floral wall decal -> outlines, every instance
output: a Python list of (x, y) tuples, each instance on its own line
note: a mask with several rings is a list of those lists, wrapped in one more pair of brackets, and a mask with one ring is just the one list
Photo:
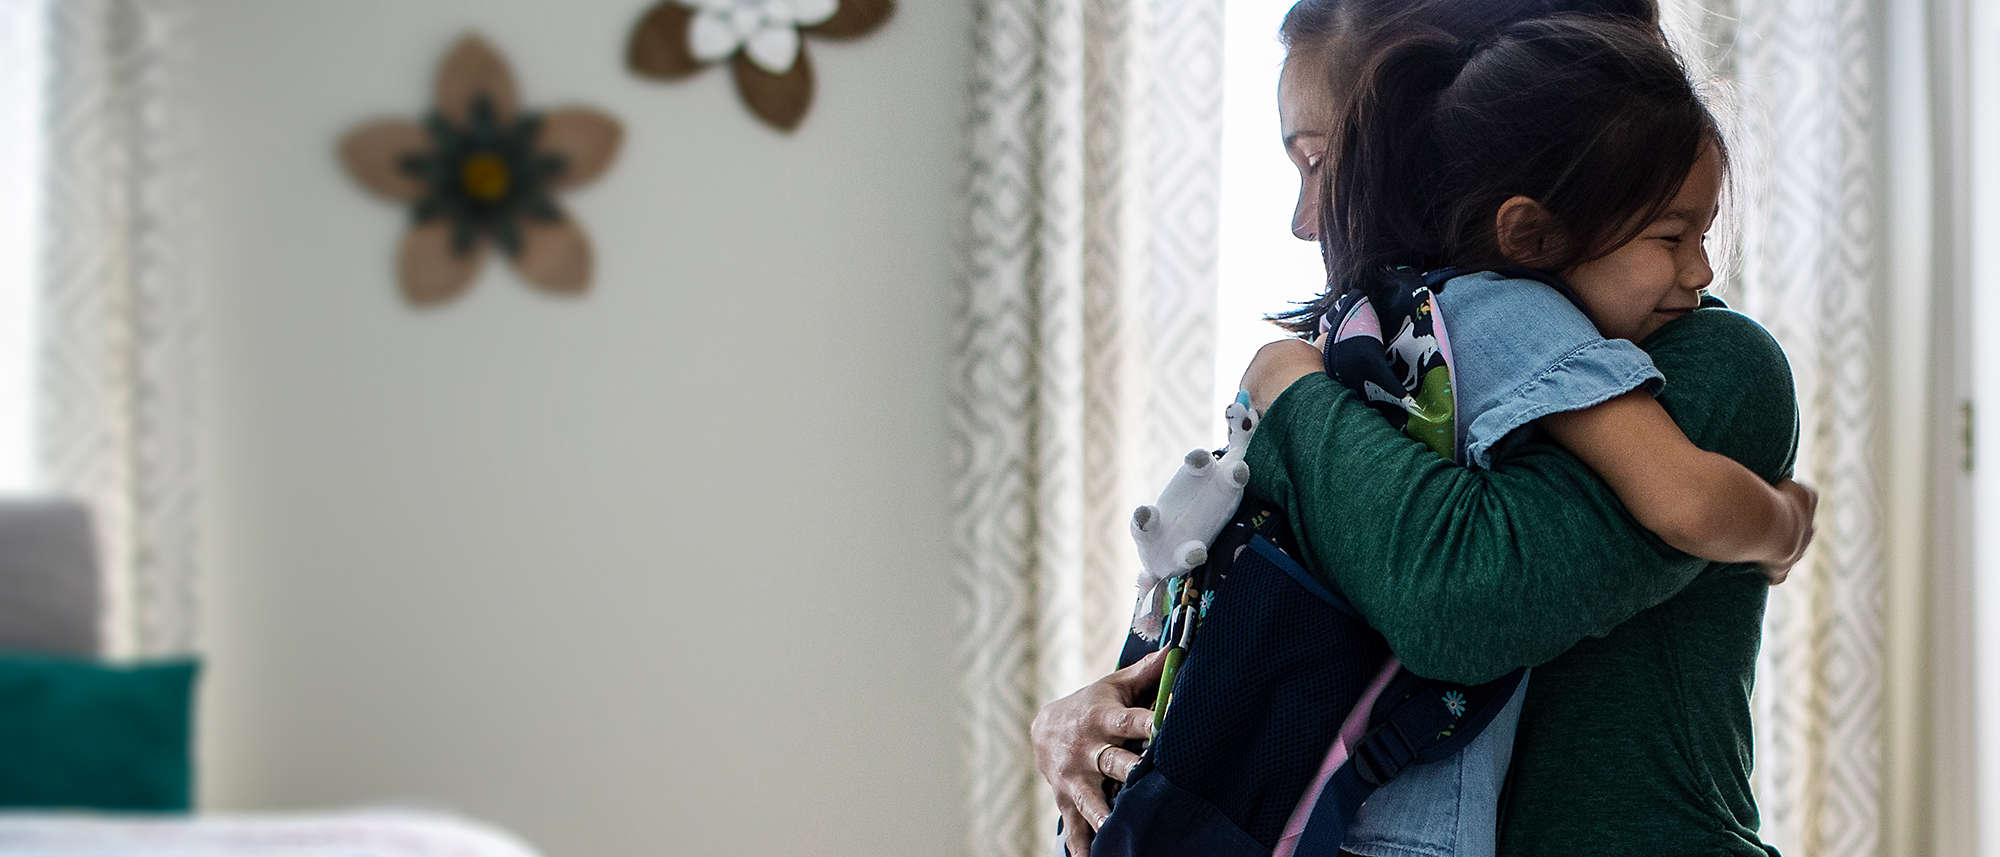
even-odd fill
[(448, 53), (436, 76), (433, 110), (420, 122), (403, 119), (375, 119), (352, 130), (340, 141), (339, 154), (355, 180), (378, 195), (411, 205), (413, 224), (402, 244), (397, 265), (403, 294), (414, 305), (434, 304), (461, 294), (474, 279), (489, 243), (509, 258), (519, 274), (543, 290), (575, 294), (588, 288), (592, 270), (592, 250), (585, 232), (557, 206), (553, 193), (587, 184), (606, 171), (621, 145), (623, 130), (618, 121), (600, 110), (576, 105), (538, 114), (521, 109), (514, 77), (504, 59), (479, 36), (466, 36)]
[(894, 0), (661, 0), (641, 18), (628, 43), (628, 65), (641, 76), (669, 79), (685, 78), (716, 62), (730, 60), (738, 92), (754, 114), (772, 126), (788, 131), (797, 128), (810, 106), (816, 82), (802, 34), (848, 39), (871, 32), (889, 18), (894, 9)]

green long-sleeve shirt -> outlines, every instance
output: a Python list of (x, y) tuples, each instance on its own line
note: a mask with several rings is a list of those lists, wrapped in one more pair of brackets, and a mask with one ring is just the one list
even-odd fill
[[(1755, 566), (1711, 564), (1675, 551), (1641, 528), (1591, 470), (1551, 442), (1533, 438), (1487, 472), (1449, 463), (1396, 430), (1330, 378), (1317, 374), (1293, 384), (1268, 410), (1249, 449), (1252, 494), (1286, 509), (1306, 564), (1339, 589), (1385, 637), (1412, 672), (1448, 680), (1478, 683), (1524, 665), (1536, 666), (1520, 724), (1501, 832), (1502, 857), (1577, 855), (1765, 855), (1749, 783), (1752, 760), (1749, 703), (1767, 586)], [(1659, 399), (1696, 445), (1727, 455), (1772, 481), (1788, 474), (1797, 448), (1797, 407), (1785, 355), (1762, 327), (1738, 313), (1711, 306), (1662, 329), (1644, 344), (1668, 382)]]

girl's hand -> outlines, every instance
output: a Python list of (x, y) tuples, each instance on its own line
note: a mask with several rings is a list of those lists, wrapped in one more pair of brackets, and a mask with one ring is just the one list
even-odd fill
[(1243, 375), (1239, 389), (1249, 393), (1252, 407), (1260, 414), (1265, 413), (1282, 392), (1299, 379), (1323, 371), (1323, 356), (1320, 349), (1302, 339), (1290, 338), (1268, 343), (1260, 349)]
[(1776, 564), (1765, 564), (1763, 568), (1772, 585), (1778, 585), (1786, 580), (1792, 567), (1800, 560), (1810, 544), (1815, 533), (1814, 521), (1818, 498), (1815, 490), (1787, 478), (1775, 486), (1779, 493), (1786, 499), (1791, 510), (1797, 536), (1793, 549), (1787, 558)]
[(1066, 846), (1071, 857), (1088, 857), (1091, 839), (1111, 810), (1103, 790), (1105, 778), (1123, 782), (1140, 757), (1120, 746), (1124, 741), (1151, 737), (1152, 710), (1135, 706), (1137, 701), (1157, 690), (1165, 656), (1158, 650), (1131, 665), (1042, 707), (1030, 727), (1038, 769), (1054, 790), (1063, 825)]

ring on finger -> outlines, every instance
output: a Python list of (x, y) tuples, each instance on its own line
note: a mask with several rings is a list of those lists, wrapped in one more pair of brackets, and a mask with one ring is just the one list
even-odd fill
[(1113, 745), (1109, 743), (1105, 743), (1098, 748), (1093, 757), (1093, 767), (1100, 773), (1109, 776), (1105, 771), (1103, 757), (1106, 751), (1113, 749)]

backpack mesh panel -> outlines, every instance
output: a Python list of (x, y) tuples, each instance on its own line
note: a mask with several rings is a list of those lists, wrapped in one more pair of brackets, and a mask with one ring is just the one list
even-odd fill
[(1389, 654), (1384, 640), (1355, 615), (1316, 596), (1262, 554), (1246, 549), (1232, 569), (1189, 648), (1165, 722), (1151, 750), (1159, 772), (1177, 786), (1207, 801), (1264, 846), (1274, 847), (1302, 792), (1314, 776), (1343, 719)]

